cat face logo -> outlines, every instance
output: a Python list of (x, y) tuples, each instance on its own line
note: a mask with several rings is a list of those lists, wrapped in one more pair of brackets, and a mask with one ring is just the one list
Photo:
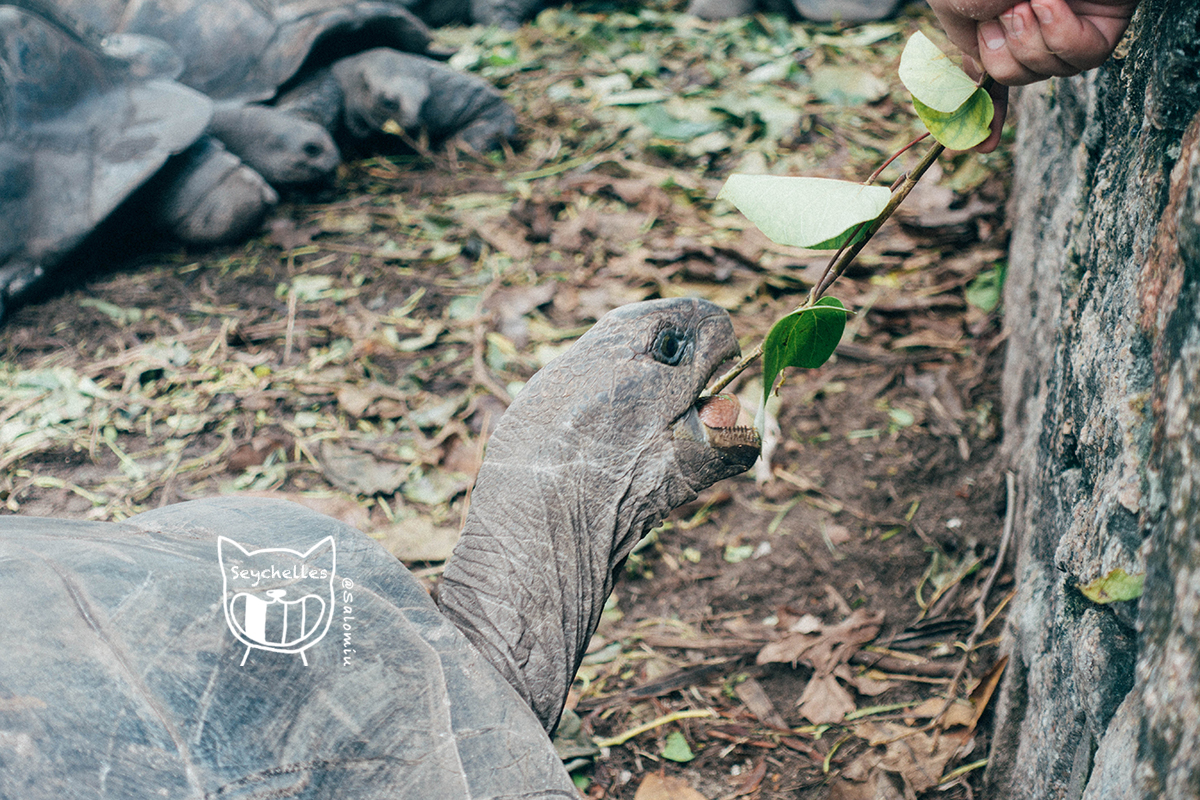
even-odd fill
[(331, 536), (322, 539), (305, 552), (283, 548), (248, 550), (229, 538), (222, 536), (218, 538), (218, 555), (223, 577), (223, 606), (227, 623), (234, 636), (247, 647), (242, 665), (253, 648), (282, 653), (300, 653), (304, 665), (308, 664), (304, 651), (317, 643), (327, 632), (333, 615), (334, 597), (333, 581), (336, 557), (335, 541)]

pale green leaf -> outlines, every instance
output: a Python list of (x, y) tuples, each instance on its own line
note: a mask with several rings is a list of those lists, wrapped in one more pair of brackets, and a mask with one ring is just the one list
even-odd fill
[(901, 81), (914, 98), (933, 110), (945, 113), (953, 112), (969, 99), (977, 88), (977, 84), (927, 37), (919, 31), (910, 37), (901, 56), (898, 72)]
[(726, 545), (723, 557), (726, 562), (732, 564), (740, 563), (752, 557), (754, 550), (754, 545)]
[(914, 107), (919, 117), (936, 140), (946, 147), (953, 150), (967, 150), (984, 141), (990, 133), (990, 126), (994, 113), (994, 107), (991, 98), (985, 90), (978, 88), (973, 95), (955, 111), (948, 113), (940, 112), (926, 105), (914, 97)]
[(694, 754), (690, 748), (686, 739), (682, 733), (678, 731), (672, 731), (667, 737), (660, 754), (663, 758), (677, 762), (683, 763), (693, 760)]
[(1081, 593), (1090, 600), (1099, 604), (1105, 604), (1113, 602), (1132, 600), (1142, 596), (1145, 574), (1130, 574), (1120, 568), (1115, 568), (1105, 575), (1086, 584), (1079, 584), (1078, 588)]
[(969, 304), (978, 308), (985, 312), (991, 312), (999, 305), (1002, 298), (1006, 270), (1004, 264), (998, 264), (997, 266), (978, 275), (965, 289), (965, 298)]
[(700, 136), (720, 130), (720, 124), (712, 121), (705, 122), (678, 118), (667, 111), (661, 104), (643, 105), (638, 112), (638, 119), (648, 127), (656, 137), (680, 141), (690, 141)]
[(719, 196), (730, 201), (769, 238), (779, 244), (809, 248), (836, 249), (855, 225), (873, 220), (881, 214), (891, 197), (889, 188), (823, 178), (733, 174), (728, 179)]

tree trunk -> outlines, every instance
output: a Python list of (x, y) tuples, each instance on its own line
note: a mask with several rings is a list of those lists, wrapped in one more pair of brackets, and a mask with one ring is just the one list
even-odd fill
[[(1011, 656), (997, 705), (996, 731), (986, 779), (989, 798), (1200, 798), (1200, 115), (1200, 5), (1192, 0), (1144, 0), (1115, 59), (1086, 77), (1053, 81), (1021, 96), (1011, 219), (1014, 225), (1005, 303), (1009, 342), (1004, 378), (1005, 450), (1018, 477), (1016, 516), (1018, 544), (1017, 588), (1004, 637)], [(1146, 578), (1141, 600), (1100, 604), (1088, 600), (1077, 588), (1118, 568)]]

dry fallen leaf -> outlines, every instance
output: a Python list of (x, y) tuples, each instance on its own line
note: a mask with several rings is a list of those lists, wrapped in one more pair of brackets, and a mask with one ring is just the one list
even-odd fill
[(335, 392), (339, 407), (352, 416), (361, 418), (366, 417), (378, 417), (384, 419), (397, 419), (408, 411), (404, 394), (392, 388), (374, 382), (364, 386), (348, 383), (339, 386)]
[(883, 680), (872, 677), (864, 672), (860, 672), (846, 664), (840, 664), (834, 670), (834, 675), (854, 688), (860, 695), (875, 696), (882, 694), (895, 686), (897, 682), (890, 680)]
[(835, 674), (862, 646), (877, 637), (884, 615), (880, 612), (869, 612), (861, 608), (854, 611), (840, 623), (829, 626), (820, 625), (818, 621), (806, 615), (796, 622), (799, 629), (762, 648), (757, 657), (757, 663), (761, 664), (774, 662), (795, 663), (802, 660), (815, 670), (798, 703), (800, 713), (815, 724), (837, 723), (857, 707), (848, 691), (839, 684)]
[(798, 712), (814, 724), (828, 724), (841, 722), (847, 714), (856, 709), (855, 702), (846, 689), (841, 686), (832, 674), (815, 674), (807, 683), (798, 703)]
[(412, 516), (370, 533), (388, 552), (405, 562), (422, 561), (444, 561), (449, 558), (461, 532), (455, 528), (435, 526), (429, 518), (424, 516)]
[[(974, 708), (969, 703), (960, 700), (950, 704), (940, 721), (940, 727), (945, 728), (960, 726), (973, 727)], [(906, 718), (917, 719), (930, 719), (940, 714), (945, 706), (945, 699), (937, 696), (927, 699), (918, 705), (905, 711)]]
[(1008, 661), (1008, 655), (1004, 655), (996, 662), (982, 678), (970, 695), (970, 699), (974, 707), (972, 716), (968, 724), (968, 728), (973, 730), (986, 709), (1003, 673)]
[(736, 695), (746, 706), (749, 711), (761, 722), (775, 728), (787, 728), (786, 723), (776, 710), (773, 704), (760, 683), (751, 677), (735, 686), (734, 690)]
[(372, 455), (329, 440), (323, 440), (319, 452), (319, 463), (326, 478), (337, 487), (347, 492), (369, 496), (377, 494), (392, 494), (404, 484), (410, 472), (410, 465), (380, 460)]
[(941, 732), (936, 737), (897, 723), (865, 721), (854, 726), (854, 733), (873, 746), (882, 746), (887, 749), (879, 764), (880, 768), (900, 775), (909, 789), (914, 793), (920, 793), (937, 785), (947, 764), (970, 734), (958, 734)]
[(692, 788), (684, 778), (662, 775), (655, 773), (649, 773), (643, 779), (635, 795), (633, 800), (708, 800), (704, 796)]
[(789, 633), (779, 640), (766, 645), (758, 654), (757, 664), (778, 662), (793, 663), (803, 660), (819, 672), (830, 673), (838, 663), (845, 663), (862, 645), (871, 641), (877, 636), (884, 617), (883, 612), (870, 612), (861, 608), (856, 610), (840, 623), (812, 632)]
[[(904, 794), (892, 783), (894, 779), (885, 771), (877, 768), (879, 757), (873, 753), (865, 754), (875, 758), (863, 780), (846, 780), (845, 772), (831, 783), (829, 796), (829, 800), (904, 800)], [(860, 757), (855, 763), (865, 760)]]

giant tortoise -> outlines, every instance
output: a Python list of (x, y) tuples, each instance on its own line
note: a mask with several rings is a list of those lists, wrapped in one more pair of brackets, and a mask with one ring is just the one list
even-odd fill
[(0, 6), (0, 207), (8, 218), (0, 226), (0, 309), (40, 281), (95, 228), (154, 175), (154, 179), (133, 201), (139, 210), (121, 224), (152, 218), (182, 242), (201, 245), (236, 240), (256, 228), (278, 197), (275, 190), (327, 184), (341, 160), (335, 139), (376, 143), (382, 132), (424, 129), (436, 140), (454, 136), (483, 151), (514, 135), (515, 115), (494, 87), (426, 55), (431, 39), (427, 28), (398, 0), (6, 0)]
[(749, 468), (759, 451), (755, 432), (734, 426), (736, 399), (701, 396), (708, 379), (738, 348), (727, 313), (705, 300), (671, 299), (628, 305), (606, 315), (568, 351), (533, 377), (503, 416), (488, 445), (460, 541), (446, 567), (436, 606), (414, 576), (367, 536), (343, 524), (284, 501), (224, 497), (169, 506), (114, 524), (0, 516), (0, 642), (0, 796), (18, 798), (571, 798), (578, 795), (548, 740), (619, 568), (640, 537), (669, 511), (716, 481)]
[(409, 8), (431, 25), (435, 26), (456, 23), (495, 25), (509, 28), (517, 26), (531, 17), (541, 8), (549, 3), (544, 0), (408, 0)]

